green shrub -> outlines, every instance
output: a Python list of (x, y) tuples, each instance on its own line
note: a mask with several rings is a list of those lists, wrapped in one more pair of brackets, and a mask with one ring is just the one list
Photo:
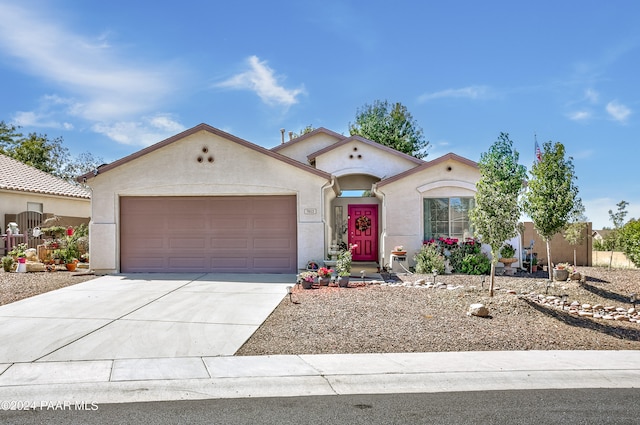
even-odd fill
[(479, 252), (474, 254), (469, 254), (464, 257), (461, 264), (460, 271), (462, 273), (472, 275), (485, 275), (490, 273), (491, 267), (491, 262), (489, 258), (484, 254)]
[(445, 270), (445, 257), (440, 253), (440, 249), (436, 244), (428, 243), (423, 245), (420, 251), (414, 256), (414, 260), (416, 263), (415, 269), (418, 274), (431, 274), (435, 269), (439, 274), (443, 274)]
[(620, 241), (622, 246), (622, 250), (628, 259), (633, 262), (636, 267), (640, 267), (640, 220), (631, 220), (620, 229)]
[(463, 263), (465, 259), (468, 255), (476, 255), (481, 253), (481, 244), (473, 239), (468, 239), (468, 240), (458, 245), (448, 247), (450, 254), (448, 258), (450, 262), (451, 267), (454, 272), (458, 272), (465, 273), (463, 270)]

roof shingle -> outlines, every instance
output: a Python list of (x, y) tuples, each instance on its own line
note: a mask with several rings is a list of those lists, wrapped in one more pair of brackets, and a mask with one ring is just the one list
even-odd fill
[(90, 192), (82, 187), (74, 185), (62, 179), (18, 161), (0, 153), (0, 189), (53, 195), (70, 197), (90, 199)]

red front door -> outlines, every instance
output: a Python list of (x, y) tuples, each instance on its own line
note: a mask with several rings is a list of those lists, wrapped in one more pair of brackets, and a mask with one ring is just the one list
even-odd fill
[(353, 252), (353, 261), (378, 261), (378, 257), (377, 253), (378, 247), (378, 227), (377, 223), (378, 215), (378, 206), (374, 204), (366, 204), (362, 205), (348, 205), (348, 228), (349, 236), (348, 241), (350, 245), (353, 244), (357, 245)]

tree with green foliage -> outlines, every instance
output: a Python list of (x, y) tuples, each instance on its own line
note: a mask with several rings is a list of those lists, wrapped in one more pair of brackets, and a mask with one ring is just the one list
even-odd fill
[(521, 214), (521, 206), (519, 202), (519, 197), (523, 191), (526, 174), (526, 167), (518, 164), (519, 154), (513, 147), (513, 143), (507, 133), (500, 133), (498, 139), (490, 146), (489, 150), (481, 155), (478, 165), (480, 173), (480, 178), (476, 185), (475, 207), (469, 213), (470, 219), (481, 242), (490, 246), (491, 250), (491, 264), (489, 292), (492, 297), (494, 287), (495, 267), (500, 257), (500, 251), (505, 242), (517, 235), (517, 224)]
[(532, 220), (535, 228), (546, 244), (549, 277), (551, 281), (553, 265), (550, 247), (550, 240), (556, 234), (563, 231), (571, 222), (575, 222), (585, 211), (578, 193), (572, 157), (565, 158), (565, 148), (562, 143), (549, 141), (543, 144), (540, 161), (535, 161), (530, 172), (531, 178), (528, 183), (523, 200), (524, 211)]
[(377, 100), (371, 105), (367, 104), (356, 112), (355, 123), (349, 123), (350, 135), (358, 135), (417, 158), (426, 158), (429, 142), (423, 139), (423, 130), (419, 126), (405, 106), (400, 103), (390, 103), (386, 101)]
[(617, 204), (617, 213), (610, 210), (608, 212), (610, 219), (614, 226), (611, 233), (607, 236), (607, 245), (610, 249), (610, 254), (609, 269), (611, 269), (613, 256), (613, 252), (617, 249), (622, 249), (622, 243), (620, 230), (623, 226), (627, 213), (626, 208), (629, 203), (623, 200)]
[(297, 133), (293, 132), (292, 131), (291, 137), (294, 139), (302, 136), (315, 130), (313, 126), (312, 125), (308, 125), (305, 127)]
[(633, 262), (636, 267), (640, 267), (640, 220), (632, 219), (623, 226), (620, 230), (620, 238), (623, 252), (629, 260)]
[(0, 121), (0, 153), (40, 170), (64, 179), (71, 183), (76, 184), (75, 177), (92, 170), (105, 162), (101, 159), (87, 152), (80, 154), (75, 158), (70, 155), (69, 151), (63, 144), (63, 138), (49, 139), (47, 135), (32, 133), (25, 137), (18, 131), (19, 127)]
[(580, 220), (572, 223), (567, 226), (564, 233), (564, 238), (569, 244), (573, 246), (573, 264), (577, 266), (576, 261), (576, 246), (580, 244), (584, 241), (585, 237), (585, 230), (587, 226), (586, 220)]

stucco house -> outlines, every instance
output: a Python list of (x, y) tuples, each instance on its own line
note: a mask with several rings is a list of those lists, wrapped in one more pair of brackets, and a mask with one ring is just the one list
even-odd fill
[[(420, 160), (358, 136), (346, 136), (321, 128), (269, 149), (257, 145), (205, 124), (201, 124), (80, 177), (92, 188), (92, 205), (90, 229), (91, 264), (96, 273), (137, 272), (187, 272), (296, 273), (311, 260), (324, 261), (331, 245), (340, 240), (357, 246), (353, 260), (388, 265), (393, 248), (401, 244), (407, 249), (409, 261), (425, 240), (439, 236), (470, 237), (468, 211), (473, 204), (476, 182), (480, 177), (477, 163), (452, 153), (427, 161)], [(350, 191), (368, 191), (369, 196), (343, 196)]]
[[(30, 236), (33, 228), (41, 225), (42, 221), (55, 215), (61, 219), (60, 225), (76, 225), (82, 222), (88, 222), (91, 210), (90, 193), (87, 189), (73, 184), (2, 154), (0, 154), (0, 228), (4, 234), (9, 222), (17, 222), (22, 233)], [(30, 245), (35, 248), (35, 241)]]

